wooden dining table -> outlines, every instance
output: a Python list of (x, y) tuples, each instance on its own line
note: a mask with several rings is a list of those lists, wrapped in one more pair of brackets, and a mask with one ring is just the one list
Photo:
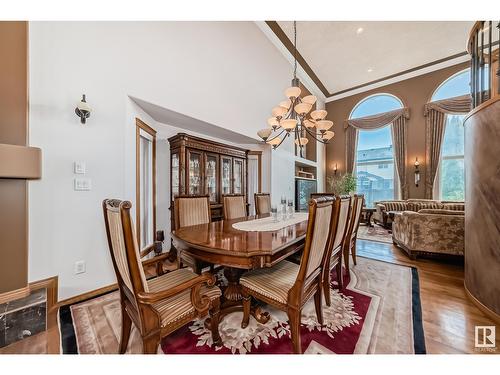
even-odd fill
[[(232, 225), (237, 222), (252, 220), (269, 217), (269, 214), (244, 217), (231, 220), (224, 220), (180, 228), (172, 232), (173, 243), (181, 258), (183, 253), (198, 260), (223, 267), (228, 284), (223, 289), (221, 309), (221, 317), (236, 311), (242, 311), (242, 300), (241, 287), (239, 283), (240, 277), (247, 270), (271, 267), (302, 249), (304, 245), (307, 226), (307, 219), (296, 224), (290, 225), (276, 231), (245, 231), (234, 229)], [(257, 306), (252, 308), (251, 314), (261, 323), (266, 323), (269, 319), (269, 315)]]

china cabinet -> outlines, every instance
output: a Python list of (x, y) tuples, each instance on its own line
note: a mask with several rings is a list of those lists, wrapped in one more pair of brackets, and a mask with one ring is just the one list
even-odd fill
[[(178, 195), (209, 195), (211, 206), (212, 220), (218, 220), (222, 218), (222, 194), (242, 194), (247, 195), (247, 160), (248, 150), (196, 137), (184, 133), (180, 133), (168, 139), (170, 146), (171, 177), (170, 181), (171, 201), (171, 209), (173, 205), (173, 198)], [(172, 225), (173, 226), (173, 215), (171, 215)]]

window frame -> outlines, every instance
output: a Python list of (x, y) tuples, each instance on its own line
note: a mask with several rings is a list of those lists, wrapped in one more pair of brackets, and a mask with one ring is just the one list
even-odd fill
[[(445, 122), (445, 133), (443, 136), (443, 142), (441, 146), (440, 157), (434, 181), (433, 192), (432, 190), (433, 199), (439, 200), (443, 200), (441, 178), (442, 180), (442, 160), (461, 160), (465, 161), (465, 149), (464, 154), (443, 156), (443, 151), (446, 132), (446, 129), (448, 125), (448, 119), (450, 115), (446, 113)], [(464, 73), (468, 71), (470, 72), (470, 67), (469, 67), (454, 73), (440, 83), (437, 87), (432, 93), (431, 97), (430, 102), (434, 101), (434, 98), (440, 89), (447, 83), (451, 80)], [(439, 99), (437, 100), (443, 100), (453, 98), (453, 96), (447, 98)], [(465, 188), (465, 177), (464, 179), (464, 190)], [(465, 146), (465, 138), (464, 140), (464, 148)], [(465, 113), (463, 116), (465, 117)]]
[(141, 165), (142, 165), (141, 158), (141, 132), (145, 132), (151, 137), (152, 149), (152, 159), (151, 161), (152, 177), (152, 237), (154, 241), (156, 230), (156, 193), (157, 189), (156, 168), (156, 130), (155, 130), (138, 118), (136, 118), (136, 206), (136, 236), (139, 247), (141, 248), (141, 176), (142, 172)]
[[(349, 115), (349, 119), (361, 118), (359, 117), (353, 117), (353, 114), (359, 106), (368, 100), (374, 97), (381, 96), (388, 96), (394, 98), (400, 104), (400, 108), (404, 108), (404, 102), (398, 97), (390, 93), (384, 92), (379, 92), (367, 96), (360, 100), (352, 109)], [(391, 143), (393, 150), (392, 162), (393, 166), (394, 173), (393, 182), (393, 189), (394, 193), (392, 199), (396, 200), (400, 198), (400, 183), (399, 176), (397, 171), (395, 158), (394, 153), (394, 148), (392, 136), (392, 128), (391, 130)], [(374, 130), (358, 130), (358, 138), (356, 146), (356, 154), (354, 162), (354, 175), (357, 179), (357, 171), (358, 163), (357, 156), (359, 141), (359, 136), (361, 131), (366, 132), (370, 132)], [(389, 124), (376, 130), (384, 129), (386, 127), (392, 127), (392, 124)], [(386, 111), (381, 111), (365, 116), (377, 115), (375, 114), (383, 113)], [(357, 185), (356, 190), (357, 192)]]

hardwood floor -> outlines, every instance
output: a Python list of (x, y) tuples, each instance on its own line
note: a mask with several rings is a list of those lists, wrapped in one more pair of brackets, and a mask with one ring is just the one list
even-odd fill
[[(357, 241), (357, 255), (393, 263), (417, 267), (419, 273), (422, 310), (427, 353), (431, 354), (480, 353), (474, 349), (474, 331), (476, 325), (487, 326), (495, 326), (494, 322), (487, 317), (467, 298), (463, 285), (464, 276), (463, 271), (463, 264), (431, 259), (418, 259), (414, 261), (408, 258), (405, 253), (392, 244), (361, 240)], [(59, 337), (57, 327), (52, 327), (47, 331), (0, 349), (0, 354), (12, 353), (59, 353)], [(500, 353), (500, 332), (497, 332), (497, 349), (496, 353)]]

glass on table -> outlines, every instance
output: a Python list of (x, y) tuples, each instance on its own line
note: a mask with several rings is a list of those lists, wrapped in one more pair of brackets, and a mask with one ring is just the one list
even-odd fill
[(288, 211), (287, 215), (289, 219), (292, 219), (294, 215), (294, 211), (293, 200), (289, 199), (288, 202)]
[(272, 205), (271, 208), (271, 217), (273, 218), (273, 222), (277, 222), (279, 221), (278, 218), (278, 210), (276, 205)]

